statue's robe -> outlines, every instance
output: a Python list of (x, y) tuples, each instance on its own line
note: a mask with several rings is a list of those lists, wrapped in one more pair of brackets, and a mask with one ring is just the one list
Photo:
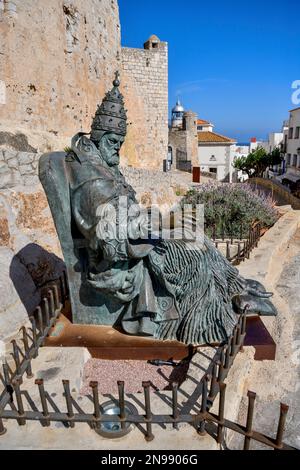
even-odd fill
[[(123, 301), (122, 325), (126, 333), (138, 335), (142, 334), (154, 336), (159, 339), (177, 339), (188, 344), (220, 343), (230, 336), (238, 318), (232, 307), (232, 297), (243, 291), (246, 282), (239, 275), (238, 270), (231, 265), (205, 236), (203, 244), (195, 241), (192, 250), (190, 242), (188, 251), (184, 240), (121, 240), (117, 237), (109, 239), (98, 237), (100, 224), (99, 207), (110, 203), (118, 212), (118, 201), (120, 196), (127, 196), (129, 205), (136, 204), (135, 193), (118, 170), (113, 170), (107, 166), (93, 143), (86, 138), (77, 136), (76, 143), (67, 157), (70, 187), (72, 215), (78, 229), (88, 242), (90, 255), (88, 281), (95, 289), (102, 291), (104, 296), (115, 296)], [(119, 293), (119, 284), (130, 273), (134, 275), (135, 283), (133, 291), (129, 295)]]

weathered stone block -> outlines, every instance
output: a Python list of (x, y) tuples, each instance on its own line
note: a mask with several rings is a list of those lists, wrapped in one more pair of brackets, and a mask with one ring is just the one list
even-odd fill
[(6, 170), (8, 171), (4, 171), (1, 175), (0, 182), (0, 189), (5, 188), (7, 188), (15, 186), (21, 183), (20, 173), (14, 170), (13, 171), (9, 170)]
[(22, 176), (25, 175), (29, 175), (33, 173), (34, 171), (31, 165), (29, 164), (27, 165), (20, 165), (19, 167), (20, 173)]
[(19, 162), (17, 157), (12, 157), (14, 158), (10, 158), (7, 162), (8, 167), (12, 169), (18, 170), (18, 168)]
[(21, 165), (25, 165), (33, 162), (36, 157), (37, 154), (25, 152), (21, 152), (19, 153), (18, 154), (18, 159)]

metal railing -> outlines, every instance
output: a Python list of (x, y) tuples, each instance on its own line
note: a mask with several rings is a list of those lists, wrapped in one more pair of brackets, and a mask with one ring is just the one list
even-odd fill
[[(65, 401), (65, 411), (61, 411), (54, 401), (52, 392), (46, 390), (42, 379), (36, 379), (35, 384), (38, 389), (40, 404), (38, 408), (27, 390), (22, 390), (23, 378), (25, 373), (29, 379), (33, 377), (31, 363), (33, 359), (37, 357), (39, 348), (56, 323), (65, 302), (68, 298), (68, 288), (65, 273), (56, 284), (50, 287), (48, 293), (31, 318), (31, 329), (23, 327), (21, 331), (21, 339), (11, 341), (13, 361), (9, 364), (5, 361), (0, 378), (4, 389), (0, 397), (0, 436), (6, 433), (4, 420), (13, 420), (23, 427), (27, 421), (35, 421), (48, 428), (54, 422), (61, 422), (67, 427), (73, 428), (77, 423), (85, 423), (101, 435), (101, 426), (113, 420), (123, 430), (130, 425), (136, 425), (143, 433), (147, 442), (154, 439), (153, 425), (162, 424), (171, 425), (177, 430), (179, 422), (192, 425), (200, 435), (211, 434), (219, 444), (224, 444), (224, 431), (228, 429), (244, 436), (244, 450), (249, 449), (252, 440), (277, 450), (285, 449), (294, 450), (294, 448), (284, 443), (283, 438), (288, 406), (281, 404), (277, 430), (277, 437), (274, 439), (253, 430), (254, 407), (256, 395), (252, 392), (248, 393), (248, 406), (247, 421), (244, 427), (225, 418), (226, 385), (225, 381), (236, 356), (243, 347), (246, 332), (247, 310), (241, 316), (228, 342), (220, 347), (207, 372), (200, 381), (202, 393), (192, 408), (200, 411), (192, 413), (185, 412), (184, 407), (178, 400), (179, 384), (175, 382), (171, 383), (170, 414), (156, 414), (151, 402), (151, 382), (143, 382), (144, 398), (144, 412), (130, 411), (134, 406), (128, 408), (128, 398), (125, 394), (126, 383), (118, 381), (118, 397), (113, 399), (121, 412), (113, 417), (104, 413), (99, 398), (99, 383), (90, 382), (93, 406), (93, 412), (85, 413), (71, 392), (69, 380), (62, 380), (63, 394)], [(219, 396), (218, 415), (210, 411), (217, 396)], [(27, 409), (26, 404), (30, 405), (31, 409)], [(215, 431), (210, 430), (213, 424)]]
[[(22, 328), (22, 347), (16, 340), (12, 340), (12, 355), (14, 367), (5, 362), (0, 377), (4, 387), (4, 391), (0, 397), (0, 434), (4, 433), (3, 419), (16, 419), (19, 425), (25, 424), (27, 420), (32, 420), (50, 423), (54, 421), (68, 422), (68, 420), (65, 413), (49, 412), (47, 395), (44, 389), (43, 379), (35, 382), (39, 389), (42, 411), (25, 411), (22, 396), (21, 386), (23, 381), (22, 377), (26, 372), (27, 378), (32, 378), (32, 372), (31, 361), (37, 356), (39, 348), (43, 343), (50, 330), (55, 324), (59, 315), (62, 304), (59, 300), (58, 286), (53, 286), (48, 293), (48, 298), (43, 299), (44, 308), (38, 307), (35, 312), (35, 316), (31, 317), (32, 325), (31, 329)], [(220, 348), (219, 359), (213, 362), (210, 376), (206, 375), (206, 380), (210, 382), (209, 392), (205, 393), (205, 410), (209, 409), (212, 405), (220, 390), (220, 385), (226, 378), (235, 357), (242, 347), (246, 332), (246, 312), (244, 312), (227, 343)], [(72, 416), (72, 422), (86, 422), (90, 424), (107, 419), (100, 416), (97, 410), (98, 395), (94, 391), (98, 389), (98, 384), (94, 383), (92, 385), (95, 409), (95, 416), (80, 413), (73, 416), (73, 403), (74, 399), (70, 396), (69, 381), (65, 380), (63, 383), (69, 417)], [(165, 424), (184, 422), (192, 423), (196, 418), (192, 415), (182, 416), (177, 413), (177, 394), (178, 384), (172, 384), (173, 400), (174, 422), (168, 418), (156, 417), (152, 423), (152, 417), (149, 424), (154, 424), (166, 419)], [(144, 422), (140, 417), (130, 416), (128, 422), (139, 423)], [(148, 398), (151, 382), (146, 382), (142, 385)], [(60, 278), (61, 292), (66, 292), (64, 279)], [(124, 385), (119, 381), (119, 391), (123, 389), (121, 396), (124, 392)], [(150, 402), (147, 397), (146, 415), (150, 413), (148, 406)], [(11, 406), (11, 410), (5, 410), (7, 406)], [(15, 405), (14, 396), (16, 401)]]
[[(31, 361), (38, 356), (39, 348), (43, 345), (46, 338), (56, 323), (61, 313), (62, 308), (68, 298), (69, 293), (67, 280), (65, 271), (63, 275), (58, 279), (57, 283), (49, 287), (46, 298), (43, 298), (41, 305), (37, 307), (33, 315), (30, 317), (31, 325), (30, 329), (23, 326), (20, 330), (21, 337), (11, 341), (11, 355), (13, 360), (10, 366), (6, 360), (3, 364), (3, 375), (0, 374), (0, 378), (4, 386), (4, 390), (0, 396), (0, 415), (9, 402), (14, 407), (12, 399), (14, 391), (13, 384), (22, 385), (24, 373), (29, 378), (33, 378)], [(3, 431), (3, 426), (0, 418), (0, 436)]]
[[(239, 237), (236, 237), (231, 234), (226, 234), (224, 230), (220, 237), (217, 237), (216, 231), (216, 227), (212, 225), (211, 229), (212, 233), (211, 238), (216, 248), (219, 249), (221, 244), (226, 244), (226, 257), (228, 261), (235, 265), (238, 265), (245, 260), (250, 258), (250, 255), (253, 249), (258, 246), (261, 234), (261, 224), (256, 224), (250, 228), (247, 237), (243, 237), (244, 229), (242, 226), (241, 228)], [(236, 253), (232, 255), (231, 252), (234, 246), (236, 249)]]
[(258, 432), (253, 429), (253, 420), (255, 407), (256, 393), (249, 391), (248, 394), (248, 399), (247, 420), (245, 426), (236, 423), (224, 418), (225, 410), (226, 385), (223, 383), (220, 388), (220, 394), (218, 414), (207, 413), (205, 419), (207, 423), (213, 423), (217, 426), (216, 437), (217, 442), (221, 445), (224, 444), (224, 430), (228, 429), (243, 436), (244, 440), (243, 450), (249, 450), (251, 445), (251, 441), (255, 441), (260, 443), (275, 450), (300, 450), (283, 442), (286, 420), (289, 407), (284, 404), (280, 404), (280, 410), (277, 428), (276, 438), (269, 437), (262, 433)]

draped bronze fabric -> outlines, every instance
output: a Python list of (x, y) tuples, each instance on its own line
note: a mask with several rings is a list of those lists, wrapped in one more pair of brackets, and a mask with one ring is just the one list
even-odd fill
[(242, 291), (244, 283), (238, 273), (205, 237), (203, 245), (194, 241), (194, 248), (187, 250), (185, 242), (178, 240), (142, 240), (138, 244), (128, 239), (100, 239), (97, 229), (99, 222), (99, 206), (110, 203), (118, 213), (118, 201), (120, 196), (126, 196), (129, 206), (136, 203), (135, 192), (120, 172), (114, 173), (106, 166), (94, 144), (85, 137), (80, 137), (74, 149), (74, 154), (68, 156), (71, 202), (73, 216), (79, 230), (88, 241), (90, 253), (89, 276), (88, 282), (96, 289), (102, 290), (108, 297), (116, 295), (118, 290), (128, 275), (134, 276), (134, 289), (129, 295), (121, 297), (124, 304), (122, 326), (127, 333), (152, 335), (159, 339), (177, 339), (188, 344), (198, 344), (220, 342), (227, 339), (237, 321), (232, 305), (232, 296)]

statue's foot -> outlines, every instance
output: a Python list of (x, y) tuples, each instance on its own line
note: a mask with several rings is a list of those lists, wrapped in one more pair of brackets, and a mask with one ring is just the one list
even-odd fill
[(278, 313), (274, 305), (265, 297), (258, 297), (247, 293), (243, 294), (244, 293), (234, 296), (232, 300), (234, 309), (237, 314), (243, 314), (246, 308), (247, 315), (277, 316)]
[(258, 281), (250, 279), (244, 279), (243, 281), (243, 285), (244, 289), (241, 295), (243, 294), (247, 294), (251, 295), (255, 297), (267, 299), (273, 296), (273, 292), (267, 292), (264, 286)]
[(248, 289), (255, 290), (259, 292), (265, 293), (266, 291), (265, 287), (258, 281), (251, 279), (245, 279), (245, 289), (248, 290)]

